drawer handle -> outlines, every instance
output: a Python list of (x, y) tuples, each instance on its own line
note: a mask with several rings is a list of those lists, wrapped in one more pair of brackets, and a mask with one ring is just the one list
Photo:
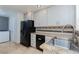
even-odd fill
[(43, 40), (39, 38), (38, 38), (38, 40)]

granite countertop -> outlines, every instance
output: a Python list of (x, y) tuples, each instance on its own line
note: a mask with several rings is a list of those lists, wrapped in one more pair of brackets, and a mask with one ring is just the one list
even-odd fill
[[(55, 54), (78, 54), (79, 52), (67, 49), (55, 46), (51, 45), (45, 43), (48, 43), (47, 42), (43, 43), (41, 46), (40, 44), (40, 48), (42, 48), (44, 50), (48, 51), (55, 52)], [(34, 33), (33, 34), (43, 35), (48, 36), (54, 38), (52, 37), (63, 38), (72, 38), (73, 34), (74, 33), (68, 33), (56, 32), (45, 32), (41, 31), (37, 31)]]
[[(63, 47), (59, 47), (59, 46), (52, 45), (51, 43), (50, 44), (48, 43), (50, 40), (47, 41), (48, 41), (42, 44), (42, 45), (40, 45), (40, 48), (42, 48), (43, 50), (48, 51), (49, 53), (52, 53), (52, 54), (54, 53), (54, 54), (79, 54), (79, 52), (78, 51), (70, 50), (71, 49), (63, 48)], [(51, 39), (52, 40), (52, 39)]]
[(49, 45), (45, 43), (41, 45), (40, 48), (42, 48), (42, 49), (50, 52), (51, 51), (52, 55), (54, 51), (56, 55), (57, 54), (79, 54), (79, 52), (67, 49), (55, 46), (53, 46)]

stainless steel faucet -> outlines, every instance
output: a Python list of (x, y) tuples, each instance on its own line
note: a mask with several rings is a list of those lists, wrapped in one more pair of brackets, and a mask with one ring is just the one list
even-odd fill
[(73, 33), (75, 33), (75, 31), (74, 26), (73, 26), (69, 24), (68, 24), (64, 26), (63, 27), (62, 32), (64, 32), (65, 27), (70, 26), (73, 28)]
[[(69, 24), (68, 24), (64, 26), (63, 25), (62, 34), (64, 31), (65, 27), (70, 26), (73, 28), (73, 33), (72, 40), (73, 44), (78, 43), (78, 39), (77, 41), (75, 34), (75, 26), (73, 26)], [(76, 43), (75, 41), (76, 40)]]
[(73, 31), (71, 32), (73, 32), (72, 41), (74, 41), (75, 35), (75, 30), (74, 26), (73, 26), (70, 24), (65, 24), (67, 25), (63, 26), (62, 33), (63, 33), (65, 28), (68, 26), (72, 27)]

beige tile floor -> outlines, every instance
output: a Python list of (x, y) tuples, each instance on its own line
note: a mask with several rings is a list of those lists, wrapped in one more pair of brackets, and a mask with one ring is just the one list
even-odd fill
[(42, 52), (34, 48), (30, 47), (28, 48), (16, 43), (12, 43), (11, 41), (11, 43), (7, 42), (8, 43), (4, 43), (0, 44), (0, 54), (42, 54)]

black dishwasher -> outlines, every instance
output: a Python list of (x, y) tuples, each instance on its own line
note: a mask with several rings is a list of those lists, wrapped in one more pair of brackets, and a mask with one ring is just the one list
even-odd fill
[(42, 51), (44, 50), (40, 48), (41, 47), (39, 46), (45, 42), (45, 36), (43, 35), (36, 35), (36, 48)]

